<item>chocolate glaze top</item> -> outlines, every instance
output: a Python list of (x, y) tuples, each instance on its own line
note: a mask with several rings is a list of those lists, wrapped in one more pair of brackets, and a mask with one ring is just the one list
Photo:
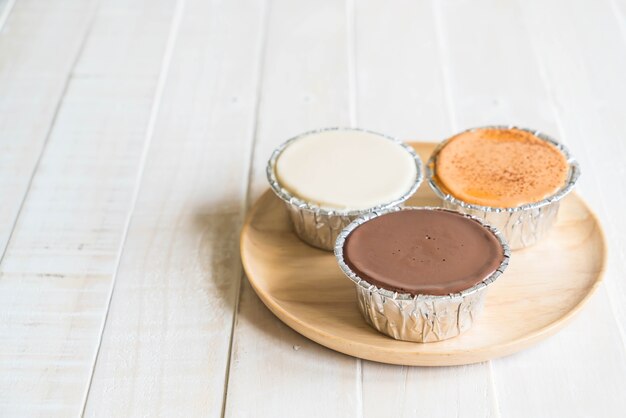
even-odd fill
[(454, 212), (443, 210), (412, 209), (388, 213), (372, 219), (355, 228), (346, 239), (343, 250), (345, 263), (360, 277), (370, 283), (382, 288), (403, 293), (431, 295), (443, 295), (459, 292), (470, 288), (488, 277), (497, 270), (504, 258), (504, 250), (497, 238), (490, 230), (474, 220)]

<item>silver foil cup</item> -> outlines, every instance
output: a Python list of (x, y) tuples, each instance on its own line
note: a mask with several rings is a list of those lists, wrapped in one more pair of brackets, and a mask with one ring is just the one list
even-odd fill
[[(281, 145), (274, 151), (269, 160), (266, 171), (268, 180), (272, 190), (285, 204), (296, 233), (299, 238), (308, 244), (321, 249), (329, 251), (333, 250), (337, 236), (341, 230), (353, 220), (364, 214), (374, 210), (378, 211), (388, 209), (400, 205), (416, 192), (423, 179), (422, 168), (422, 163), (419, 157), (411, 147), (400, 141), (386, 135), (360, 129), (350, 128), (326, 128), (307, 132), (290, 139)], [(293, 142), (309, 135), (327, 131), (358, 131), (370, 133), (387, 139), (397, 144), (406, 150), (412, 157), (416, 166), (417, 176), (413, 185), (405, 194), (392, 201), (374, 207), (361, 210), (340, 210), (321, 207), (313, 203), (305, 201), (294, 196), (279, 183), (275, 170), (277, 161), (283, 150)]]
[(544, 236), (554, 223), (557, 217), (560, 200), (571, 191), (580, 175), (580, 167), (564, 145), (545, 134), (538, 131), (514, 126), (486, 126), (467, 130), (463, 132), (473, 131), (479, 129), (516, 129), (526, 131), (555, 146), (567, 159), (569, 170), (567, 179), (563, 186), (554, 194), (540, 201), (509, 208), (502, 208), (483, 206), (469, 203), (458, 199), (446, 191), (444, 187), (437, 181), (436, 172), (437, 155), (450, 140), (442, 141), (434, 151), (425, 167), (429, 185), (432, 189), (443, 202), (443, 207), (483, 219), (500, 230), (513, 250), (524, 248), (535, 244)]
[(342, 230), (337, 239), (335, 253), (339, 266), (347, 277), (355, 283), (359, 309), (368, 324), (380, 332), (398, 340), (417, 342), (435, 342), (455, 337), (470, 328), (482, 310), (488, 286), (496, 280), (507, 268), (510, 256), (510, 250), (500, 231), (480, 219), (467, 214), (463, 215), (478, 222), (493, 233), (502, 246), (503, 260), (496, 271), (479, 283), (461, 292), (442, 296), (430, 295), (414, 295), (406, 293), (400, 293), (375, 286), (357, 275), (345, 262), (343, 252), (345, 241), (351, 232), (363, 223), (382, 215), (400, 210), (447, 210), (442, 208), (420, 207), (406, 207), (368, 213), (355, 220)]

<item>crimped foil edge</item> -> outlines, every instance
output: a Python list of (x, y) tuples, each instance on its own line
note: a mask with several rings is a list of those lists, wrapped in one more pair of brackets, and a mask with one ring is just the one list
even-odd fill
[[(310, 131), (303, 133), (291, 138), (280, 145), (274, 150), (268, 162), (266, 169), (266, 175), (271, 188), (276, 195), (286, 203), (295, 206), (299, 209), (313, 212), (319, 215), (326, 216), (336, 216), (357, 217), (372, 211), (384, 210), (398, 205), (404, 202), (412, 196), (417, 190), (421, 184), (424, 178), (422, 161), (412, 147), (401, 141), (387, 135), (359, 128), (329, 127)], [(275, 170), (277, 159), (285, 148), (293, 142), (303, 137), (314, 134), (327, 131), (358, 131), (373, 134), (387, 139), (399, 145), (407, 151), (412, 157), (416, 166), (417, 176), (411, 188), (404, 194), (398, 198), (392, 201), (369, 208), (356, 210), (345, 210), (326, 208), (301, 199), (293, 195), (287, 190), (281, 186), (276, 176)]]
[(482, 129), (516, 129), (528, 132), (545, 141), (555, 146), (566, 158), (569, 168), (568, 178), (563, 187), (554, 194), (540, 201), (526, 204), (515, 207), (505, 208), (492, 207), (473, 204), (463, 201), (446, 192), (436, 180), (436, 174), (435, 170), (436, 160), (440, 151), (449, 142), (451, 138), (442, 141), (434, 150), (425, 166), (426, 176), (430, 187), (438, 197), (452, 205), (460, 207), (466, 210), (501, 213), (502, 212), (516, 212), (536, 209), (559, 201), (571, 192), (581, 174), (580, 166), (565, 146), (548, 135), (536, 130), (510, 125), (492, 125), (468, 129), (455, 135)]
[[(492, 283), (505, 271), (508, 266), (511, 254), (508, 244), (500, 231), (479, 218), (471, 215), (457, 212), (448, 209), (436, 207), (395, 207), (389, 209), (371, 212), (363, 215), (353, 221), (342, 230), (337, 238), (334, 251), (338, 264), (345, 275), (358, 286), (372, 292), (377, 293), (385, 297), (401, 301), (427, 301), (453, 299), (462, 298), (473, 294), (485, 288)], [(413, 295), (409, 293), (400, 293), (395, 291), (391, 291), (374, 285), (359, 277), (345, 262), (343, 255), (343, 249), (345, 241), (352, 231), (364, 223), (379, 216), (389, 213), (396, 212), (403, 210), (430, 210), (447, 211), (474, 220), (492, 232), (502, 246), (503, 255), (503, 259), (499, 267), (489, 276), (477, 284), (463, 291), (446, 295)]]

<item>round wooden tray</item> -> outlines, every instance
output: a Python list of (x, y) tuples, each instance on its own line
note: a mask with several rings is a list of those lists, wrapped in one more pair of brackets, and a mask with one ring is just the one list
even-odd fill
[[(268, 190), (255, 204), (248, 216), (241, 234), (241, 256), (248, 279), (261, 300), (276, 316), (293, 329), (312, 340), (331, 349), (359, 358), (393, 364), (431, 366), (468, 364), (514, 353), (556, 332), (584, 305), (601, 280), (605, 265), (605, 243), (602, 230), (594, 214), (580, 197), (572, 193), (562, 203), (557, 223), (544, 240), (531, 248), (514, 252), (508, 270), (489, 290), (484, 310), (472, 328), (457, 338), (435, 343), (415, 343), (398, 341), (377, 332), (365, 323), (357, 307), (354, 284), (344, 276), (337, 265), (333, 254), (310, 247), (295, 236), (282, 202)], [(407, 205), (420, 206), (437, 206), (439, 201), (424, 183)], [(436, 144), (415, 143), (411, 144), (425, 162)]]

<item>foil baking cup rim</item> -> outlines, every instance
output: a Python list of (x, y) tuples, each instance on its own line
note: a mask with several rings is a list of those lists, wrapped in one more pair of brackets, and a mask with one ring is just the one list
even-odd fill
[[(384, 210), (401, 204), (410, 198), (418, 189), (424, 179), (423, 164), (420, 158), (413, 148), (404, 142), (388, 135), (377, 132), (359, 128), (343, 127), (327, 127), (308, 131), (295, 136), (282, 143), (272, 153), (266, 167), (266, 176), (272, 190), (281, 200), (296, 207), (301, 210), (311, 211), (324, 216), (345, 216), (350, 217), (359, 216), (368, 212)], [(365, 209), (337, 209), (321, 206), (297, 197), (282, 186), (277, 178), (275, 170), (277, 161), (282, 152), (292, 143), (304, 137), (315, 134), (329, 131), (357, 131), (376, 135), (391, 141), (400, 146), (411, 155), (416, 167), (417, 175), (412, 187), (401, 196), (389, 202), (384, 203)]]
[[(508, 244), (501, 231), (480, 218), (471, 215), (440, 207), (422, 206), (411, 206), (407, 207), (396, 207), (384, 210), (371, 212), (360, 216), (345, 227), (338, 235), (334, 249), (336, 259), (343, 273), (358, 286), (372, 292), (394, 300), (405, 301), (439, 301), (456, 299), (465, 297), (484, 289), (499, 278), (508, 267), (511, 255), (511, 251)], [(343, 254), (344, 245), (347, 238), (357, 227), (373, 219), (383, 215), (404, 210), (433, 210), (449, 212), (474, 220), (487, 229), (494, 235), (502, 247), (503, 259), (498, 268), (490, 275), (475, 285), (460, 292), (443, 295), (436, 295), (403, 293), (386, 289), (372, 284), (363, 279), (346, 264)]]
[[(431, 155), (425, 166), (425, 170), (428, 184), (438, 197), (445, 201), (465, 209), (478, 211), (499, 213), (508, 212), (508, 213), (535, 209), (537, 209), (559, 201), (572, 191), (581, 173), (580, 165), (572, 155), (565, 145), (546, 134), (540, 131), (513, 125), (491, 125), (467, 129), (439, 143)], [(543, 199), (536, 202), (528, 203), (514, 207), (496, 207), (473, 204), (459, 199), (444, 190), (443, 186), (436, 180), (436, 160), (439, 153), (451, 139), (466, 132), (471, 132), (483, 129), (518, 129), (532, 134), (542, 140), (549, 143), (557, 148), (566, 158), (569, 170), (567, 181), (557, 192)]]

